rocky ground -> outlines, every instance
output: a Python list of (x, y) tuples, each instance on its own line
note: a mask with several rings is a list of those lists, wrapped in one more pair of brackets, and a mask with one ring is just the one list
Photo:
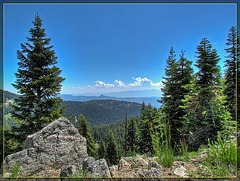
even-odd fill
[[(65, 172), (72, 174), (72, 176), (76, 178), (76, 179), (73, 178), (63, 179), (62, 180), (78, 180), (81, 178), (83, 180), (99, 180), (114, 181), (141, 180), (164, 180), (168, 181), (175, 180), (211, 180), (236, 180), (236, 178), (228, 179), (213, 179), (214, 175), (208, 175), (209, 178), (205, 178), (200, 174), (199, 169), (200, 168), (204, 169), (204, 166), (200, 164), (198, 158), (204, 157), (206, 153), (204, 152), (194, 158), (189, 160), (189, 162), (179, 161), (174, 161), (172, 166), (168, 168), (163, 167), (157, 163), (157, 157), (147, 157), (138, 155), (134, 157), (125, 157), (120, 160), (118, 165), (115, 165), (108, 168), (106, 164), (105, 160), (96, 160), (93, 158), (89, 157), (85, 160), (83, 166), (85, 163), (84, 169), (86, 169), (88, 174), (84, 176), (78, 175), (76, 167), (70, 166)], [(46, 169), (31, 176), (37, 180), (39, 180), (42, 177), (59, 177), (64, 171), (61, 169), (46, 168)], [(87, 179), (82, 177), (97, 177), (96, 173), (101, 177), (106, 177), (103, 179)], [(46, 180), (61, 181), (60, 179), (54, 178), (48, 179), (41, 179), (42, 180)], [(19, 179), (25, 181), (31, 179)], [(36, 177), (40, 177), (39, 179), (36, 179)], [(77, 179), (76, 177), (81, 177)], [(157, 179), (160, 177), (162, 179)], [(205, 168), (206, 170), (209, 168)]]
[[(7, 156), (4, 161), (4, 177), (8, 177), (12, 175), (12, 169), (15, 163), (19, 162), (19, 168), (17, 176), (18, 180), (51, 180), (55, 181), (66, 180), (106, 180), (116, 181), (120, 180), (124, 181), (131, 180), (170, 180), (213, 180), (214, 176), (208, 168), (202, 164), (202, 160), (206, 157), (206, 150), (190, 156), (188, 161), (184, 161), (184, 159), (180, 158), (173, 162), (173, 166), (166, 168), (160, 165), (157, 157), (151, 157), (144, 155), (137, 155), (133, 157), (125, 157), (121, 158), (118, 164), (113, 166), (109, 167), (104, 159), (97, 160), (87, 155), (86, 139), (82, 137), (70, 122), (65, 118), (60, 118), (38, 132), (32, 135), (29, 135), (26, 141), (24, 150)], [(67, 179), (59, 179), (59, 177), (68, 177)], [(85, 179), (86, 177), (94, 178), (96, 179)], [(223, 179), (226, 180), (236, 180), (236, 178), (231, 179)], [(232, 177), (237, 177), (234, 175), (229, 175)], [(70, 177), (74, 177), (77, 179), (69, 178)], [(97, 179), (96, 177), (104, 179)], [(220, 178), (215, 180), (221, 180)]]

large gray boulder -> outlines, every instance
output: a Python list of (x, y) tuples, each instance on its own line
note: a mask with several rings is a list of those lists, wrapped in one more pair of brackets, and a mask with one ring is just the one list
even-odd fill
[(14, 165), (18, 162), (19, 164), (19, 176), (28, 176), (42, 171), (47, 168), (61, 169), (69, 165), (74, 165), (80, 168), (83, 160), (88, 157), (86, 143), (86, 139), (79, 134), (78, 131), (68, 119), (62, 117), (57, 120), (51, 123), (47, 126), (38, 132), (34, 134), (27, 137), (25, 144), (25, 149), (19, 152), (7, 156), (4, 161), (4, 166), (5, 172), (9, 172)]

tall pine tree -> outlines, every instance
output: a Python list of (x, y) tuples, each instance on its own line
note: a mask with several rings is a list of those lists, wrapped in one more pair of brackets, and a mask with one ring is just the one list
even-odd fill
[(106, 157), (106, 147), (104, 141), (103, 143), (103, 139), (102, 141), (101, 139), (98, 151), (98, 155), (99, 159), (102, 159)]
[(87, 146), (87, 154), (88, 152), (89, 156), (93, 156), (93, 157), (97, 158), (96, 151), (96, 149), (93, 137), (92, 138), (91, 132), (89, 126), (90, 123), (88, 122), (87, 121), (83, 115), (81, 113), (78, 120), (78, 122), (77, 127), (79, 131), (79, 132), (82, 136), (86, 138)]
[(42, 26), (42, 20), (37, 13), (33, 22), (34, 27), (29, 30), (31, 36), (27, 38), (28, 42), (21, 44), (22, 51), (17, 51), (17, 57), (20, 61), (18, 63), (19, 66), (18, 71), (15, 75), (17, 79), (13, 86), (17, 89), (21, 96), (15, 99), (17, 105), (13, 105), (13, 111), (11, 112), (12, 116), (16, 118), (20, 122), (19, 126), (14, 127), (12, 131), (15, 133), (15, 137), (21, 142), (25, 140), (28, 135), (38, 131), (51, 122), (58, 118), (62, 116), (65, 110), (65, 107), (60, 107), (62, 101), (59, 96), (61, 89), (62, 85), (61, 84), (65, 79), (60, 76), (61, 70), (56, 66), (57, 62), (57, 58), (55, 54), (54, 50), (52, 50), (53, 46), (49, 46), (51, 38), (47, 38), (46, 35), (45, 30)]
[(180, 135), (176, 138), (173, 138), (175, 142), (179, 143), (181, 139), (184, 139), (184, 125), (185, 119), (183, 118), (186, 113), (186, 112), (183, 107), (184, 105), (183, 101), (181, 101), (185, 98), (183, 97), (189, 94), (191, 90), (190, 90), (185, 87), (186, 85), (190, 84), (193, 78), (192, 73), (193, 75), (193, 69), (191, 68), (192, 62), (192, 61), (187, 60), (184, 55), (185, 51), (182, 50), (180, 56), (180, 58), (177, 63), (177, 77), (176, 90), (177, 92), (175, 93), (176, 99), (176, 113), (175, 120), (177, 127), (171, 127), (172, 131), (175, 131), (177, 128), (177, 133)]
[(141, 118), (139, 127), (139, 142), (138, 140), (139, 151), (142, 153), (148, 153), (152, 154), (154, 153), (152, 141), (152, 137), (155, 121), (157, 113), (155, 109), (150, 105), (152, 104), (147, 104), (149, 105), (144, 107), (146, 108), (142, 111)]
[(127, 155), (128, 147), (127, 137), (128, 135), (128, 128), (127, 130), (128, 124), (128, 119), (127, 114), (126, 112), (125, 120), (124, 125), (125, 123), (125, 129), (124, 142), (124, 149), (125, 155)]
[(170, 121), (172, 121), (174, 118), (174, 113), (175, 115), (173, 108), (175, 107), (175, 103), (176, 99), (175, 97), (177, 76), (177, 64), (176, 55), (174, 50), (172, 46), (170, 50), (170, 56), (169, 54), (167, 61), (166, 59), (166, 64), (165, 73), (166, 77), (163, 77), (164, 81), (162, 81), (164, 85), (165, 86), (161, 89), (163, 93), (163, 95), (160, 101), (158, 102), (162, 103), (162, 108), (166, 114), (166, 119)]
[(207, 144), (208, 138), (214, 140), (216, 139), (218, 134), (223, 128), (223, 123), (229, 120), (229, 115), (221, 103), (224, 102), (220, 89), (221, 89), (220, 70), (219, 65), (218, 67), (219, 57), (215, 49), (212, 49), (212, 46), (209, 41), (204, 37), (197, 47), (197, 57), (196, 66), (200, 69), (195, 75), (195, 79), (189, 84), (184, 87), (191, 91), (185, 97), (184, 104), (185, 102), (184, 108), (186, 113), (184, 117), (186, 121), (185, 122), (185, 129), (188, 133), (188, 139), (190, 147), (190, 150), (197, 150), (201, 144)]
[(200, 69), (199, 70), (196, 75), (196, 87), (199, 92), (198, 98), (199, 97), (200, 104), (204, 105), (208, 105), (208, 103), (212, 98), (216, 96), (214, 92), (214, 90), (218, 89), (220, 82), (220, 67), (217, 65), (220, 59), (217, 53), (216, 49), (212, 49), (212, 44), (211, 46), (210, 41), (205, 38), (203, 38), (199, 45), (197, 47), (197, 51), (196, 53), (198, 54), (197, 59), (195, 66)]
[(118, 164), (119, 158), (118, 153), (118, 149), (116, 141), (113, 133), (111, 129), (109, 132), (107, 146), (106, 153), (107, 161), (109, 165), (114, 165)]
[(189, 73), (191, 74), (191, 72), (187, 72), (185, 66), (189, 67), (190, 62), (185, 59), (183, 51), (180, 56), (180, 60), (176, 62), (176, 56), (175, 52), (172, 46), (170, 50), (170, 55), (166, 61), (167, 65), (165, 72), (166, 77), (164, 77), (165, 81), (163, 81), (164, 86), (162, 89), (163, 95), (160, 102), (162, 103), (162, 107), (161, 108), (163, 112), (164, 112), (166, 117), (164, 118), (169, 122), (171, 129), (172, 145), (174, 148), (177, 144), (178, 145), (180, 138), (181, 140), (180, 134), (180, 130), (179, 130), (182, 126), (182, 121), (181, 117), (184, 115), (183, 112), (183, 108), (180, 107), (182, 103), (181, 99), (183, 98), (184, 94), (184, 90), (182, 87), (183, 79), (185, 78), (184, 82), (190, 79), (184, 76), (189, 76)]
[(227, 37), (227, 42), (226, 44), (229, 48), (225, 49), (228, 54), (225, 61), (225, 67), (227, 68), (225, 74), (225, 86), (224, 93), (227, 97), (226, 98), (227, 101), (226, 104), (230, 111), (233, 120), (236, 120), (236, 114), (237, 114), (238, 121), (239, 123), (239, 114), (236, 113), (238, 109), (239, 111), (240, 103), (239, 101), (240, 97), (240, 89), (236, 87), (238, 86), (236, 85), (240, 85), (240, 40), (238, 35), (237, 34), (236, 27), (231, 27), (231, 28)]
[(212, 49), (212, 45), (211, 45), (210, 41), (205, 38), (204, 37), (197, 47), (197, 54), (198, 54), (197, 58), (196, 65), (200, 70), (196, 73), (196, 83), (197, 101), (199, 104), (199, 108), (197, 111), (197, 115), (198, 121), (196, 125), (204, 130), (200, 134), (200, 142), (206, 144), (208, 138), (213, 139), (217, 139), (217, 131), (221, 130), (221, 126), (218, 121), (213, 119), (214, 115), (212, 111), (212, 104), (216, 96), (216, 92), (219, 88), (220, 84), (220, 67), (217, 65), (220, 59), (217, 53), (216, 49)]
[(138, 133), (138, 129), (136, 121), (134, 117), (131, 117), (128, 124), (127, 129), (127, 141), (126, 139), (128, 151), (130, 151), (132, 153), (136, 153), (137, 149), (137, 141)]

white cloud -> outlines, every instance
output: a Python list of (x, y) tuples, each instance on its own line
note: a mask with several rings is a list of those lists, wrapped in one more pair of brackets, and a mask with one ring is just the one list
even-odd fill
[(136, 78), (133, 77), (133, 80), (135, 80), (135, 82), (131, 84), (128, 84), (128, 86), (133, 87), (137, 86), (148, 87), (158, 87), (162, 85), (162, 84), (161, 82), (153, 83), (152, 80), (149, 79), (145, 77), (145, 78), (138, 77)]
[(107, 88), (114, 87), (116, 86), (113, 84), (107, 84), (101, 81), (96, 81), (95, 84), (96, 82), (95, 87), (101, 87), (99, 88), (103, 87)]
[(161, 81), (160, 82), (154, 83), (152, 81), (151, 85), (154, 87), (161, 87), (159, 86), (163, 85)]
[[(136, 88), (140, 90), (149, 89), (155, 87), (153, 88), (158, 88), (162, 86), (164, 84), (160, 81), (155, 83), (151, 80), (145, 77), (145, 78), (138, 77), (136, 78), (133, 77), (133, 83), (127, 84), (126, 84), (120, 80), (115, 80), (114, 83), (106, 83), (102, 81), (98, 80), (95, 83), (95, 85), (89, 85), (86, 87), (84, 87), (80, 88), (83, 89), (82, 92), (85, 90), (85, 92), (93, 91), (97, 91), (96, 92), (101, 90), (103, 92), (109, 91), (112, 92), (117, 91), (121, 91), (136, 90)], [(78, 90), (80, 89), (79, 87)]]
[(119, 87), (125, 87), (125, 85), (122, 81), (118, 80), (115, 80), (114, 83)]

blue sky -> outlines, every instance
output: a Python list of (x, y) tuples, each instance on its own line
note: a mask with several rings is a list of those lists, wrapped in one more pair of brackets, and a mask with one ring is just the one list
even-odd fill
[[(217, 51), (221, 59), (219, 65), (223, 68), (225, 58), (226, 38), (230, 27), (236, 25), (236, 4), (118, 4), (5, 4), (4, 7), (4, 89), (13, 92), (18, 92), (11, 85), (15, 80), (15, 74), (18, 68), (16, 51), (21, 50), (20, 44), (24, 42), (29, 35), (29, 29), (33, 26), (32, 22), (37, 12), (43, 20), (43, 26), (46, 30), (47, 37), (52, 38), (51, 45), (54, 45), (54, 49), (58, 58), (58, 65), (62, 71), (62, 76), (66, 78), (63, 84), (62, 93), (68, 94), (99, 93), (118, 92), (132, 90), (140, 90), (161, 89), (161, 85), (162, 78), (165, 74), (165, 63), (172, 45), (178, 57), (183, 48), (186, 52), (186, 58), (194, 62), (196, 61), (196, 48), (202, 38), (206, 37)], [(198, 70), (193, 66), (196, 72)]]

